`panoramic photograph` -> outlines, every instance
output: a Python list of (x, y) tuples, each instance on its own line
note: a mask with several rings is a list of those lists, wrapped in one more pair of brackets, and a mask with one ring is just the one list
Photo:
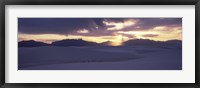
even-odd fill
[(110, 18), (102, 17), (100, 18), (18, 18), (18, 70), (182, 70), (182, 18), (125, 18), (121, 17), (117, 18)]

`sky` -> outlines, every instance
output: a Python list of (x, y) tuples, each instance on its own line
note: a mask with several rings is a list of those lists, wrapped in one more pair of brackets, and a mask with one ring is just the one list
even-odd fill
[(18, 18), (18, 41), (33, 40), (47, 43), (51, 43), (55, 41), (66, 39), (82, 39), (86, 41), (89, 41), (99, 43), (110, 41), (110, 43), (111, 41), (113, 46), (117, 46), (123, 44), (121, 43), (132, 39), (148, 39), (158, 41), (177, 40), (182, 40), (182, 18)]

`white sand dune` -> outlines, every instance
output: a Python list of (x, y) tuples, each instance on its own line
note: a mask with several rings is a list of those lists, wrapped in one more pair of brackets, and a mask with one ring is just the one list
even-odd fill
[(111, 47), (107, 46), (95, 47), (65, 47), (47, 46), (42, 46), (44, 47), (21, 48), (19, 48), (19, 60), (18, 62), (19, 66), (18, 70), (181, 70), (182, 68), (182, 51), (180, 48), (174, 47), (148, 47), (142, 46), (128, 47)]

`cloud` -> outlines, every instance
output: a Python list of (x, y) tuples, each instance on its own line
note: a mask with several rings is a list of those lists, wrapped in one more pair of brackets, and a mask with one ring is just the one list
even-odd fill
[(110, 21), (112, 22), (103, 21), (103, 23), (107, 26), (107, 30), (121, 30), (127, 27), (135, 25), (138, 20), (130, 19), (129, 20), (125, 20), (122, 22), (114, 22)]
[(95, 26), (99, 26), (101, 25), (97, 25), (93, 19), (87, 19), (71, 18), (19, 18), (18, 21), (18, 26), (19, 32), (29, 34), (62, 34), (66, 35), (70, 33), (71, 32), (78, 31), (76, 30), (83, 29), (93, 29), (97, 27)]
[(156, 26), (167, 26), (178, 25), (182, 25), (182, 18), (166, 18), (162, 19), (158, 18), (142, 18), (144, 19), (140, 20), (140, 24), (136, 25), (142, 27), (144, 29), (150, 29)]
[(157, 34), (146, 34), (141, 36), (145, 37), (156, 37), (160, 35)]
[(89, 33), (89, 31), (85, 29), (80, 29), (82, 30), (78, 30), (77, 33)]
[(138, 21), (135, 25), (127, 27), (123, 29), (124, 31), (137, 30), (150, 30), (154, 28), (155, 27), (160, 26), (175, 27), (181, 27), (182, 25), (182, 18), (161, 18), (163, 19), (159, 18), (139, 18), (135, 20), (139, 20)]

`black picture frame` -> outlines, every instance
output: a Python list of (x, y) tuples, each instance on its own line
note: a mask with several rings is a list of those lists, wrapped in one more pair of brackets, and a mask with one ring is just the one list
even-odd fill
[[(118, 88), (167, 88), (200, 88), (199, 71), (200, 64), (199, 59), (199, 54), (198, 56), (199, 50), (199, 38), (200, 32), (199, 34), (200, 26), (200, 0), (1, 0), (0, 11), (1, 9), (0, 16), (0, 38), (1, 36), (0, 43), (0, 86), (3, 88), (53, 88), (73, 88), (77, 87), (92, 88), (111, 88), (109, 87)], [(6, 48), (5, 41), (5, 33), (5, 5), (195, 5), (195, 83), (5, 83), (5, 75), (6, 77), (5, 70), (5, 46)]]

